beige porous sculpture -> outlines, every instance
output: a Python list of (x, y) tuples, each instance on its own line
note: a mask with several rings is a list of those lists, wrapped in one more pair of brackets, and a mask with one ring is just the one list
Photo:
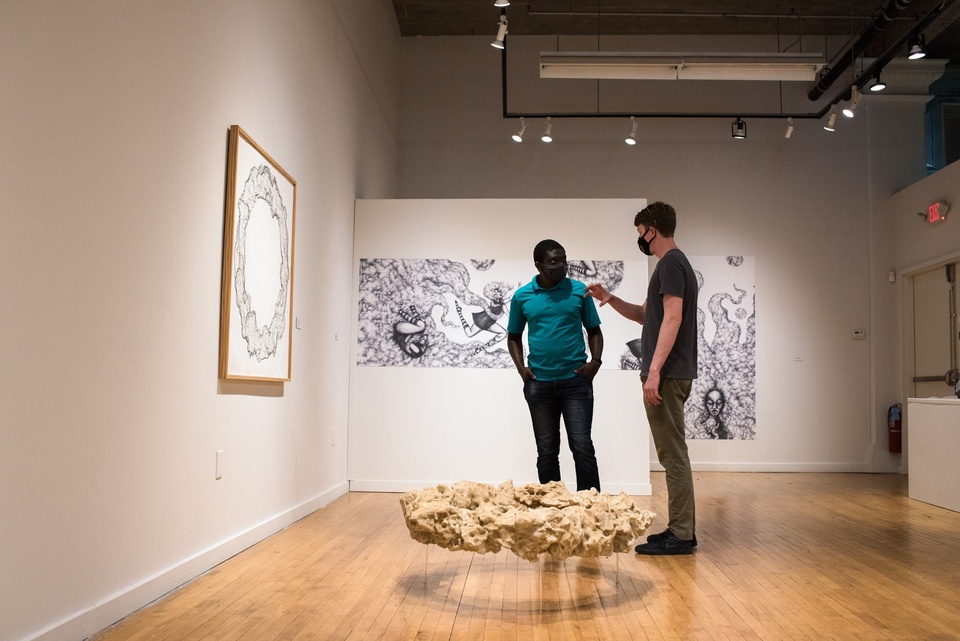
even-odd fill
[(498, 552), (505, 547), (521, 557), (534, 563), (543, 552), (561, 560), (571, 556), (594, 557), (629, 551), (631, 545), (649, 526), (656, 514), (637, 509), (632, 499), (624, 492), (615, 496), (594, 490), (570, 493), (561, 482), (515, 486), (509, 480), (498, 486), (469, 481), (462, 481), (450, 484), (405, 493), (399, 501), (412, 539), (425, 544), (434, 544), (449, 550), (463, 550), (481, 553)]

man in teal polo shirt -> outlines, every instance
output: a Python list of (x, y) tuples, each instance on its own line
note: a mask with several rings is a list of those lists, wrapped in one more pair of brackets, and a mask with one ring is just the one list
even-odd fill
[[(560, 420), (562, 416), (575, 465), (578, 490), (600, 489), (599, 473), (591, 434), (594, 398), (592, 381), (600, 367), (603, 343), (599, 316), (592, 298), (588, 295), (584, 283), (566, 278), (567, 266), (565, 249), (554, 240), (546, 239), (536, 245), (533, 255), (538, 274), (531, 282), (514, 293), (510, 308), (507, 343), (510, 354), (524, 383), (524, 395), (530, 410), (538, 454), (537, 466), (540, 483), (561, 480), (559, 459), (560, 445)], [(528, 330), (529, 355), (525, 364), (522, 337), (525, 326)], [(586, 355), (583, 328), (586, 328), (591, 360)]]

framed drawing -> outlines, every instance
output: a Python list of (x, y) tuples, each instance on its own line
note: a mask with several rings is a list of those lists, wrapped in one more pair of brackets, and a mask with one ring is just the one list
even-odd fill
[(291, 369), (296, 181), (236, 124), (229, 131), (221, 304), (221, 325), (219, 375), (221, 379), (240, 379), (274, 381), (290, 381)]

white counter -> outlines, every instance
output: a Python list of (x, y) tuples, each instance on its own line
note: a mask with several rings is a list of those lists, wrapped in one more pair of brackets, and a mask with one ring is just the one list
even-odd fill
[(960, 512), (960, 398), (909, 398), (906, 419), (909, 480), (908, 485), (908, 494), (910, 498)]

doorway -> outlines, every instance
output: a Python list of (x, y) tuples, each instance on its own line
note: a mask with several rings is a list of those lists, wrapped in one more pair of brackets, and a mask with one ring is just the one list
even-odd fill
[(958, 292), (957, 277), (958, 262), (950, 262), (913, 275), (912, 282), (913, 341), (912, 386), (910, 396), (919, 398), (934, 397), (954, 397), (958, 374), (958, 354), (960, 350), (960, 338), (957, 327)]

